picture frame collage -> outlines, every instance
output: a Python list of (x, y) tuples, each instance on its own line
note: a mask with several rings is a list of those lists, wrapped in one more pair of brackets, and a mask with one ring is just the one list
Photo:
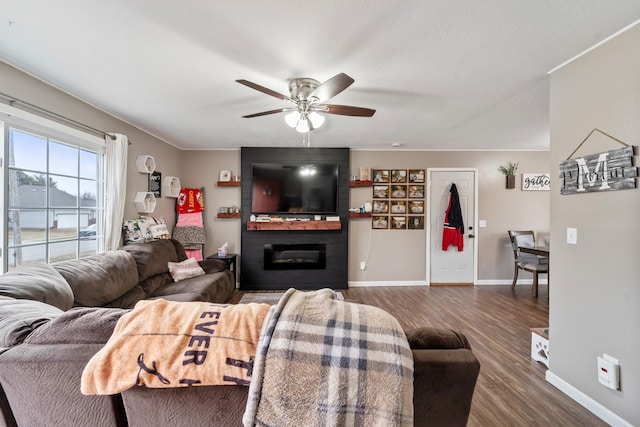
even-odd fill
[(373, 199), (372, 208), (372, 229), (410, 230), (423, 230), (425, 219), (425, 194), (426, 189), (425, 182), (425, 169), (372, 169), (372, 176)]

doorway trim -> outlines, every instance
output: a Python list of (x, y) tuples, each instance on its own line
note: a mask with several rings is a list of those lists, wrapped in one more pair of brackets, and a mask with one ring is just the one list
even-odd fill
[(431, 176), (431, 172), (474, 172), (474, 205), (473, 209), (474, 213), (474, 218), (473, 231), (475, 236), (473, 240), (474, 255), (473, 262), (473, 282), (474, 286), (478, 284), (478, 241), (479, 237), (478, 228), (478, 206), (479, 202), (478, 198), (479, 178), (478, 168), (449, 167), (447, 168), (427, 168), (426, 173), (427, 178), (426, 205), (426, 234), (425, 242), (426, 248), (426, 270), (425, 274), (427, 286), (431, 286), (431, 246), (430, 242), (431, 236), (431, 185), (432, 187)]

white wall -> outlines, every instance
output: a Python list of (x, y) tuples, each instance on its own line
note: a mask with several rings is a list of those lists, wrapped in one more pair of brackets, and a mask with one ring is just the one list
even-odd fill
[[(640, 142), (640, 27), (636, 27), (553, 74), (551, 80), (551, 154), (553, 191), (551, 197), (550, 373), (548, 377), (555, 383), (566, 388), (595, 409), (613, 412), (610, 424), (625, 420), (634, 425), (640, 425), (640, 232), (638, 225), (640, 211), (640, 189), (561, 196), (559, 192), (558, 166), (595, 127), (636, 147)], [(622, 389), (615, 392), (597, 383), (596, 356), (606, 353), (620, 360)], [(576, 156), (591, 154), (621, 148), (617, 142), (597, 134), (586, 142)], [(568, 245), (565, 240), (567, 227), (576, 227), (578, 231), (578, 245)]]

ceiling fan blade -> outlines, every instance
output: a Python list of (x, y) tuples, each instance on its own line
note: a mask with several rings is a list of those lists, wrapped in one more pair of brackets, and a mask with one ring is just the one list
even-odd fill
[(256, 113), (248, 115), (242, 116), (244, 118), (251, 118), (256, 117), (273, 114), (282, 112), (293, 111), (293, 109), (291, 108), (279, 108), (281, 109), (277, 109)]
[(326, 81), (316, 88), (309, 96), (310, 99), (317, 98), (317, 103), (321, 103), (329, 99), (338, 94), (354, 83), (354, 79), (344, 73), (340, 73)]
[(240, 79), (235, 81), (239, 83), (266, 94), (277, 98), (283, 100), (288, 101), (292, 101), (290, 97), (284, 95), (262, 86), (244, 79)]
[(350, 106), (329, 104), (323, 104), (322, 107), (326, 107), (325, 112), (331, 114), (350, 116), (369, 117), (373, 116), (376, 110), (371, 109), (367, 108)]

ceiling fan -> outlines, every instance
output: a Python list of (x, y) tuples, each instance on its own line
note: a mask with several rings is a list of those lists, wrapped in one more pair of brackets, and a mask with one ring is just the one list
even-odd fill
[(324, 102), (340, 93), (354, 83), (354, 79), (344, 73), (340, 73), (323, 83), (311, 78), (297, 78), (290, 81), (289, 86), (290, 97), (252, 82), (241, 79), (235, 81), (239, 83), (261, 92), (293, 104), (293, 106), (266, 111), (243, 116), (243, 118), (250, 118), (284, 112), (289, 112), (285, 117), (286, 123), (291, 127), (295, 128), (298, 132), (305, 133), (317, 128), (323, 124), (325, 119), (320, 113), (362, 117), (371, 117), (375, 113), (373, 109), (343, 105), (325, 104)]

